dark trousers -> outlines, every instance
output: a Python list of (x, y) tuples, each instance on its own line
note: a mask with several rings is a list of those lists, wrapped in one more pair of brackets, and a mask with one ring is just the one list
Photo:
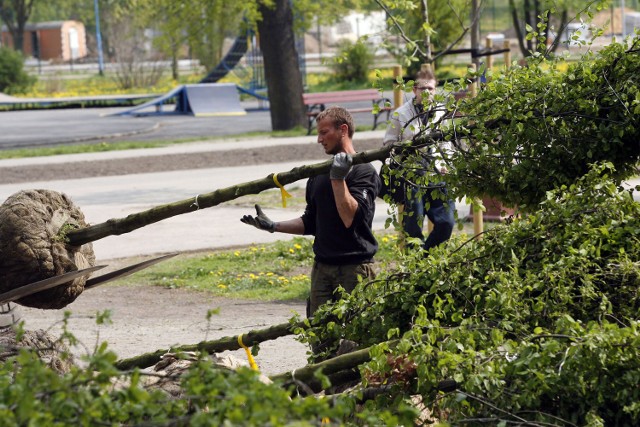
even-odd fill
[[(444, 242), (450, 238), (455, 224), (455, 204), (453, 200), (449, 200), (445, 201), (439, 198), (434, 198), (432, 194), (434, 190), (428, 189), (420, 196), (417, 196), (418, 190), (412, 187), (407, 189), (406, 194), (402, 222), (403, 230), (407, 237), (418, 238), (422, 240), (424, 249), (428, 250)], [(425, 216), (433, 223), (433, 229), (425, 240), (422, 230)], [(446, 195), (446, 187), (434, 191), (441, 192)]]
[(307, 317), (311, 317), (316, 310), (323, 304), (329, 301), (333, 301), (337, 299), (335, 292), (340, 285), (343, 288), (350, 294), (357, 284), (360, 276), (362, 280), (370, 280), (375, 278), (375, 274), (372, 262), (350, 265), (332, 265), (321, 263), (315, 261), (311, 273), (311, 289)]

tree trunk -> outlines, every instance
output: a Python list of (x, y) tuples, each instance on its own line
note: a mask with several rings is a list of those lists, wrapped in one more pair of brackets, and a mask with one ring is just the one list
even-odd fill
[(558, 30), (556, 31), (556, 35), (549, 48), (549, 53), (555, 53), (560, 43), (562, 34), (565, 29), (568, 19), (568, 12), (565, 8), (560, 15), (560, 22), (558, 26)]
[(171, 60), (171, 64), (172, 78), (177, 81), (179, 77), (178, 57), (177, 56), (178, 54), (177, 49), (174, 44), (174, 48), (172, 50)]
[[(530, 30), (526, 30), (527, 26), (528, 27), (536, 29), (535, 21), (536, 22), (538, 17), (532, 17), (531, 7), (530, 0), (524, 0), (524, 13), (523, 11), (525, 26), (525, 34)], [(527, 55), (525, 56), (530, 56), (535, 49), (533, 42), (533, 39), (526, 39), (527, 51)]]
[(518, 42), (521, 53), (526, 57), (527, 56), (527, 50), (524, 44), (525, 34), (526, 36), (526, 29), (524, 32), (521, 26), (516, 7), (514, 0), (509, 0), (509, 6), (513, 24), (516, 33), (516, 37)]
[(305, 107), (302, 100), (303, 87), (294, 37), (293, 24), (293, 15), (289, 0), (276, 0), (273, 8), (263, 6), (259, 7), (263, 18), (258, 24), (261, 48), (264, 59), (265, 76), (269, 96), (272, 130), (287, 130), (300, 126), (306, 126)]
[(14, 50), (24, 52), (24, 30), (32, 10), (34, 0), (14, 0), (10, 1), (6, 0), (0, 0), (0, 15), (12, 37)]

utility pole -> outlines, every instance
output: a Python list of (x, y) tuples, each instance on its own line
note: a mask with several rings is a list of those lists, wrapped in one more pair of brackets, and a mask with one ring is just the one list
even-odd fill
[(626, 1), (622, 0), (620, 1), (621, 7), (621, 28), (622, 38), (623, 42), (626, 37), (626, 33), (625, 10), (625, 2)]
[(102, 40), (100, 26), (100, 20), (99, 11), (98, 0), (94, 0), (94, 6), (96, 25), (96, 39), (97, 45), (98, 55), (99, 75), (104, 76), (104, 66), (102, 44)]

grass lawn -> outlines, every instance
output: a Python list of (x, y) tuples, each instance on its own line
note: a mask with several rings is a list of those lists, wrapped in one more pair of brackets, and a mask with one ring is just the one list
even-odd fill
[[(212, 251), (206, 253), (184, 254), (123, 279), (119, 283), (144, 283), (172, 288), (185, 288), (205, 291), (217, 296), (233, 298), (276, 301), (283, 300), (303, 300), (307, 298), (310, 286), (310, 272), (313, 260), (312, 237), (294, 237), (293, 239), (246, 247)], [(375, 234), (379, 244), (379, 250), (375, 258), (378, 273), (394, 267), (404, 255), (399, 249), (397, 233), (391, 227), (389, 230)], [(449, 243), (457, 246), (471, 237), (472, 223), (463, 223), (460, 229), (454, 231), (454, 235)]]

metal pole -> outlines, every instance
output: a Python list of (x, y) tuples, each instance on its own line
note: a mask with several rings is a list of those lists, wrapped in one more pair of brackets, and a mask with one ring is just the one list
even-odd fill
[(319, 56), (318, 60), (321, 65), (322, 61), (322, 49), (321, 30), (320, 19), (316, 17), (317, 21), (317, 30), (318, 50), (318, 56)]
[(98, 4), (98, 0), (94, 0), (94, 6), (96, 25), (96, 38), (98, 54), (99, 75), (104, 75), (104, 66), (102, 44), (102, 40), (100, 26), (99, 8)]
[(621, 0), (620, 5), (621, 3), (621, 28), (623, 42), (626, 37), (626, 33), (625, 10), (625, 1)]
[[(484, 230), (484, 222), (483, 211), (477, 207), (474, 207), (473, 202), (471, 207), (472, 211), (473, 224), (474, 236), (476, 236), (476, 239), (481, 239), (481, 235)], [(470, 84), (470, 96), (474, 98), (477, 94), (479, 81), (477, 80)], [(475, 63), (471, 63), (470, 66), (474, 71), (477, 71), (477, 66)]]

